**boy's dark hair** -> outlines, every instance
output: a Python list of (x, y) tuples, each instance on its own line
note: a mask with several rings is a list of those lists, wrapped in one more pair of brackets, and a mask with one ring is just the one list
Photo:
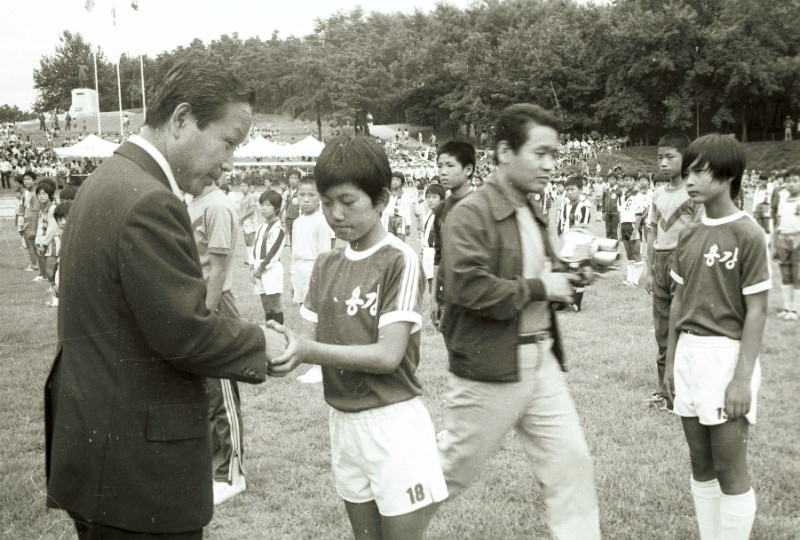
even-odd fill
[(340, 184), (351, 183), (367, 194), (374, 205), (384, 196), (384, 192), (389, 189), (392, 172), (387, 155), (381, 145), (365, 136), (355, 135), (351, 136), (340, 136), (333, 139), (325, 146), (318, 158), (314, 174), (319, 191), (323, 196), (331, 188)]
[(52, 202), (56, 189), (56, 182), (49, 178), (44, 178), (38, 182), (35, 189), (35, 193), (38, 195), (40, 191), (45, 191)]
[(316, 186), (316, 181), (314, 177), (315, 176), (308, 175), (310, 176), (301, 177), (298, 186), (307, 184)]
[(620, 177), (623, 179), (627, 178), (631, 178), (635, 180), (638, 178), (638, 174), (634, 171), (631, 169), (627, 169), (622, 172), (621, 171)]
[(221, 190), (227, 194), (230, 193), (230, 185), (226, 183), (219, 186), (220, 190)]
[(465, 141), (451, 140), (439, 147), (437, 153), (437, 157), (444, 155), (452, 156), (464, 168), (469, 165), (472, 165), (472, 170), (467, 178), (471, 178), (475, 171), (476, 165), (476, 152), (473, 145)]
[(714, 133), (698, 138), (690, 144), (683, 155), (682, 166), (682, 173), (684, 177), (691, 171), (696, 172), (702, 171), (707, 167), (714, 180), (722, 182), (730, 180), (730, 196), (734, 200), (739, 194), (743, 172), (746, 164), (746, 157), (742, 146), (733, 136)]
[(151, 127), (163, 126), (171, 117), (178, 105), (188, 102), (199, 129), (204, 129), (206, 125), (220, 117), (225, 106), (230, 103), (248, 103), (252, 107), (255, 103), (255, 93), (251, 86), (238, 77), (227, 67), (220, 63), (207, 59), (195, 59), (176, 63), (168, 72), (162, 85), (158, 87), (153, 97), (149, 100), (144, 125)]
[(22, 182), (25, 176), (28, 176), (35, 182), (37, 178), (37, 174), (34, 171), (30, 170), (26, 170), (20, 177), (20, 182)]
[(437, 195), (443, 201), (446, 197), (446, 191), (442, 185), (436, 184), (432, 184), (427, 187), (425, 192), (425, 196), (432, 195)]
[(68, 184), (63, 188), (61, 189), (60, 194), (60, 201), (74, 200), (77, 194), (78, 189), (75, 185)]
[(286, 176), (287, 180), (293, 175), (298, 177), (298, 179), (302, 179), (303, 178), (303, 174), (302, 173), (299, 169), (293, 168), (288, 171)]
[(800, 166), (790, 166), (785, 172), (785, 176), (787, 179), (792, 176), (800, 176)]
[(564, 183), (565, 188), (571, 186), (576, 186), (579, 190), (583, 188), (584, 184), (582, 177), (579, 175), (570, 175)]
[(405, 182), (405, 176), (403, 172), (399, 171), (392, 171), (391, 178), (398, 178), (403, 182)]
[(661, 137), (658, 142), (657, 147), (668, 148), (674, 148), (683, 155), (686, 149), (687, 149), (691, 142), (690, 138), (684, 134), (674, 133), (670, 133)]
[[(502, 110), (495, 123), (495, 150), (501, 141), (506, 141), (512, 151), (517, 152), (527, 141), (530, 124), (545, 126), (560, 132), (560, 123), (556, 116), (536, 104), (523, 103), (509, 106)], [(497, 153), (495, 152), (495, 163), (498, 164)]]
[(70, 211), (72, 204), (72, 200), (67, 200), (62, 202), (55, 207), (54, 212), (54, 219), (58, 220), (63, 218), (66, 219)]
[(259, 199), (259, 204), (264, 204), (265, 201), (269, 203), (276, 211), (279, 211), (282, 205), (282, 198), (280, 194), (273, 190), (265, 190), (260, 194)]

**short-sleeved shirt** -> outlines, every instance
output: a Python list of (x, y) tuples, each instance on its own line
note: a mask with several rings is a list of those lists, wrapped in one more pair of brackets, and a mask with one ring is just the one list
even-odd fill
[(771, 286), (770, 260), (763, 231), (753, 218), (743, 211), (723, 218), (712, 219), (705, 216), (699, 221), (691, 223), (680, 236), (673, 256), (671, 277), (684, 288), (676, 325), (677, 331), (690, 331), (703, 335), (723, 336), (740, 341), (746, 312), (744, 301), (744, 296), (769, 290)]
[(778, 210), (779, 220), (777, 229), (780, 234), (795, 234), (800, 233), (800, 197), (791, 198), (787, 197), (780, 200)]
[(651, 201), (648, 222), (651, 226), (656, 228), (656, 235), (653, 245), (654, 249), (659, 251), (668, 250), (674, 250), (677, 244), (679, 234), (695, 219), (695, 215), (704, 215), (704, 207), (699, 204), (695, 205), (684, 186), (679, 187), (661, 186), (654, 191)]
[(648, 204), (645, 195), (639, 192), (630, 194), (626, 193), (623, 197), (619, 199), (619, 204), (620, 222), (625, 223), (635, 223), (637, 216), (644, 214), (648, 207)]
[(410, 246), (395, 236), (387, 235), (382, 241), (366, 251), (355, 251), (348, 246), (320, 255), (313, 269), (308, 294), (301, 309), (301, 317), (316, 324), (316, 341), (329, 344), (360, 345), (378, 343), (379, 328), (398, 322), (412, 322), (412, 327), (405, 353), (397, 369), (389, 374), (372, 374), (363, 372), (323, 367), (323, 385), (326, 402), (337, 410), (353, 412), (376, 408), (407, 400), (422, 394), (422, 388), (415, 374), (420, 357), (421, 294), (424, 289), (424, 278), (418, 257)]
[(197, 246), (204, 279), (208, 282), (210, 271), (210, 254), (227, 256), (225, 264), (225, 278), (223, 286), (223, 291), (231, 290), (232, 280), (231, 264), (235, 256), (236, 239), (239, 233), (238, 218), (234, 205), (223, 191), (215, 186), (192, 200), (188, 205), (188, 209)]

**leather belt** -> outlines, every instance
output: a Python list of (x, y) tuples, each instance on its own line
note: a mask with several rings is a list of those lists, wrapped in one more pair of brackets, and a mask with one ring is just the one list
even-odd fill
[(542, 331), (536, 332), (528, 334), (520, 335), (519, 334), (517, 344), (520, 345), (533, 344), (540, 343), (547, 340), (552, 338), (551, 332), (548, 330), (544, 330)]

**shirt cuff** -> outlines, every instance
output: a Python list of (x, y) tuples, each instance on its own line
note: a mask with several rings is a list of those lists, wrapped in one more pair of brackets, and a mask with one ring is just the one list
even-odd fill
[(684, 281), (682, 277), (677, 274), (674, 270), (670, 270), (670, 275), (675, 282), (679, 284), (684, 285)]
[(394, 311), (381, 315), (378, 322), (378, 327), (381, 328), (397, 322), (412, 322), (412, 327), (410, 333), (412, 334), (420, 330), (422, 325), (422, 318), (420, 313), (413, 311)]
[(741, 293), (744, 295), (750, 295), (755, 294), (769, 290), (771, 287), (771, 280), (767, 280), (762, 282), (751, 285), (743, 288)]

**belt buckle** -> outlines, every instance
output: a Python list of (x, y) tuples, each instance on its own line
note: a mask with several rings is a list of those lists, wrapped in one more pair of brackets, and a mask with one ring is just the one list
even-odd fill
[(551, 334), (549, 330), (544, 330), (536, 332), (519, 336), (518, 339), (518, 344), (524, 345), (525, 344), (535, 344), (543, 342), (550, 338)]

